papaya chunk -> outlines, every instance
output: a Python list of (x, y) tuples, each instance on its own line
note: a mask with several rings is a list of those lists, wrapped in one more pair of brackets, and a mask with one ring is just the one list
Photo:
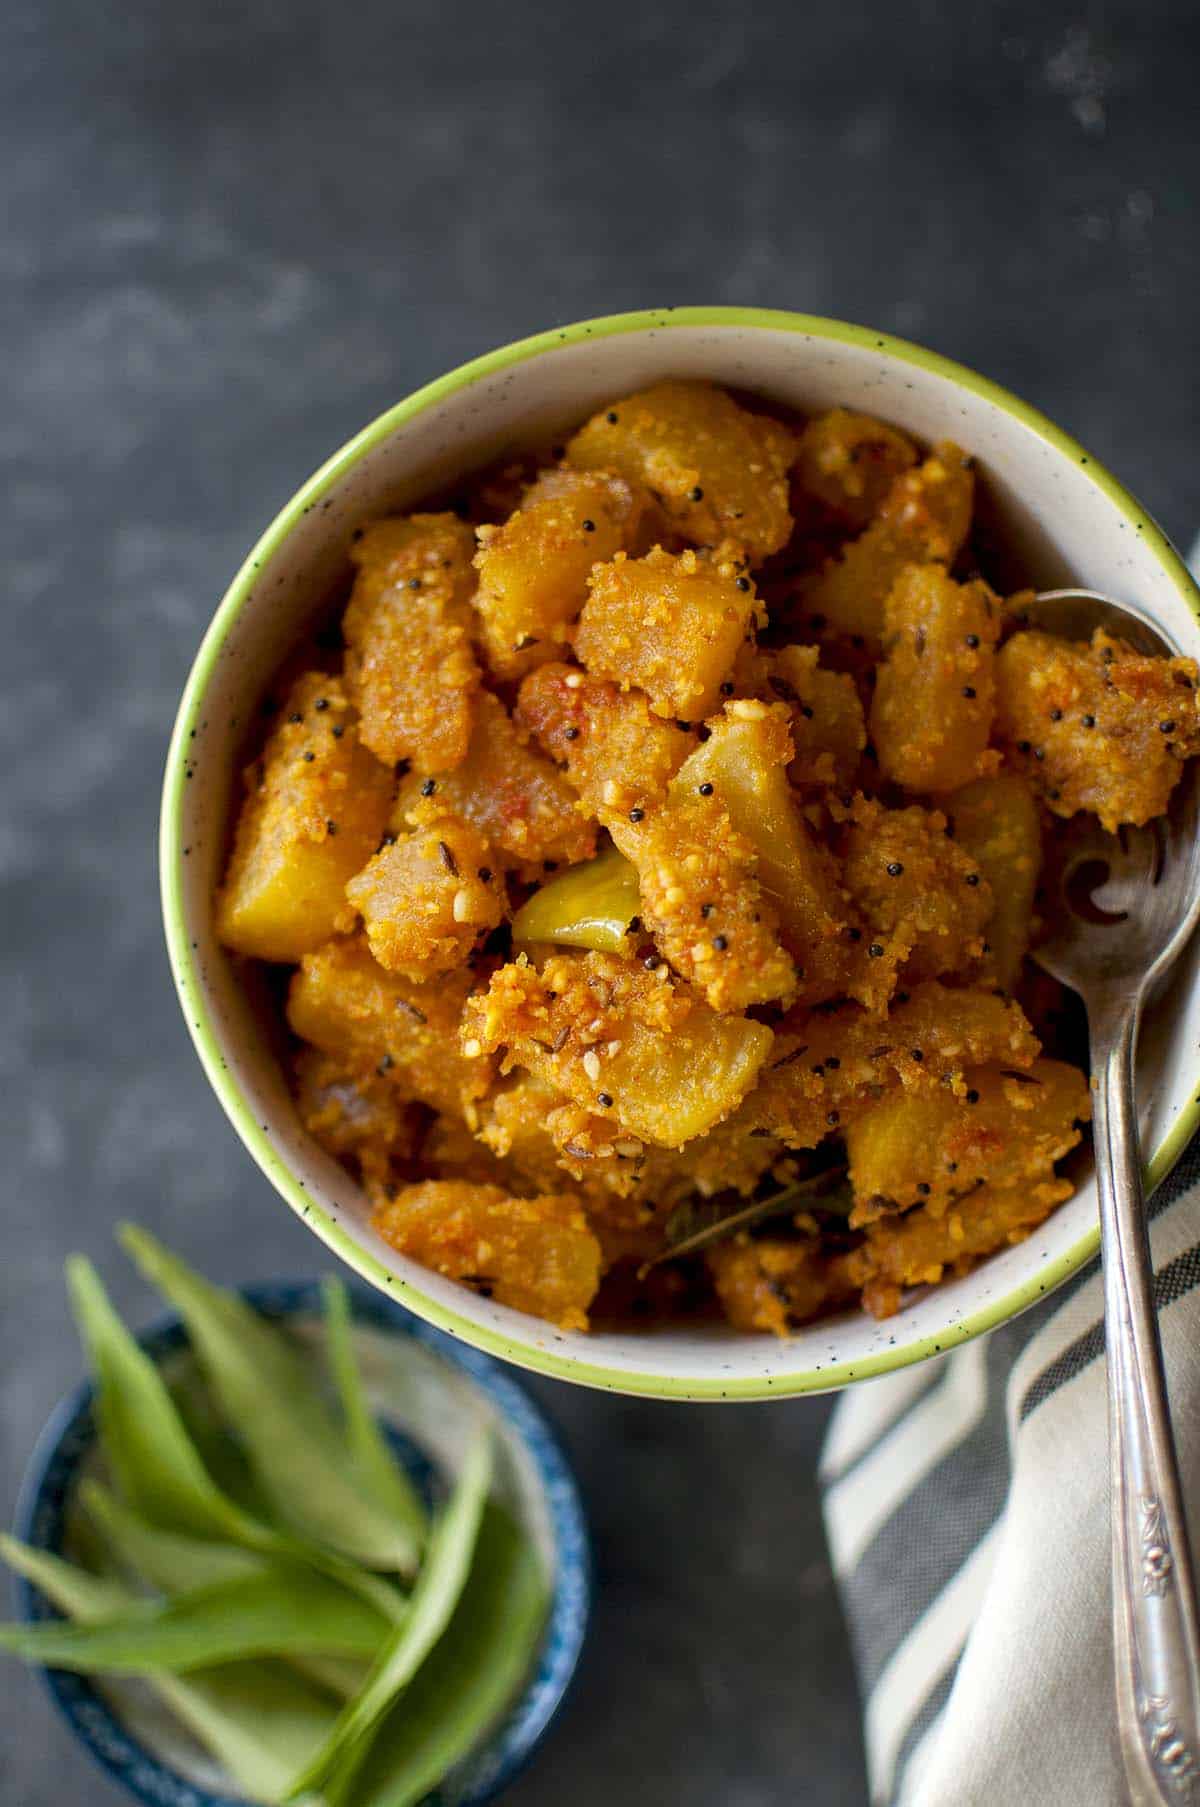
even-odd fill
[(844, 788), (855, 778), (867, 739), (863, 708), (855, 683), (850, 675), (820, 667), (820, 649), (815, 645), (794, 644), (772, 651), (745, 646), (732, 672), (735, 696), (782, 704), (788, 709), (788, 723), (794, 755), (787, 769), (789, 783), (799, 787)]
[(340, 680), (312, 671), (294, 683), (262, 755), (246, 772), (247, 794), (239, 815), (231, 860), (216, 905), (217, 932), (224, 945), (241, 954), (273, 962), (292, 962), (321, 946), (338, 929), (353, 924), (344, 887), (378, 845), (391, 805), (393, 777), (360, 745), (356, 720)]
[(668, 784), (691, 749), (698, 745), (696, 734), (653, 713), (642, 691), (622, 691), (616, 684), (562, 663), (544, 665), (521, 683), (516, 714), (518, 722), (533, 734), (551, 758), (560, 763), (588, 813), (605, 820), (608, 814), (628, 815), (630, 809), (649, 807), (664, 800)]
[(409, 833), (390, 840), (346, 887), (347, 900), (361, 913), (373, 956), (386, 968), (420, 980), (465, 964), (482, 935), (504, 920), (506, 900), (502, 882), (488, 863), (488, 846), (472, 825), (454, 816), (440, 815)]
[(690, 549), (675, 557), (658, 546), (640, 560), (619, 553), (610, 562), (593, 567), (588, 582), (588, 594), (574, 636), (575, 653), (591, 674), (646, 692), (652, 711), (669, 718), (701, 719), (717, 705), (721, 686), (742, 644), (755, 609), (753, 586), (735, 559), (704, 560)]
[(421, 1127), (421, 1110), (384, 1077), (356, 1070), (308, 1045), (300, 1050), (295, 1063), (297, 1110), (306, 1129), (335, 1159), (355, 1161), (364, 1177), (382, 1183), (398, 1163), (411, 1162), (417, 1153)]
[(847, 838), (843, 870), (845, 886), (878, 938), (871, 944), (904, 961), (906, 975), (914, 979), (963, 972), (987, 953), (984, 932), (994, 910), (992, 892), (975, 861), (950, 838), (946, 816), (914, 806), (892, 810), (862, 797), (854, 804), (853, 821)]
[(531, 1198), (515, 1197), (494, 1186), (445, 1179), (406, 1187), (374, 1211), (371, 1224), (392, 1249), (488, 1298), (541, 1317), (566, 1329), (583, 1330), (600, 1277), (600, 1249), (576, 1196), (563, 1192)]
[(337, 1060), (355, 1074), (384, 1076), (400, 1095), (458, 1115), (466, 1114), (492, 1083), (496, 1062), (486, 1059), (466, 1060), (458, 1047), (458, 1031), (473, 976), (467, 969), (419, 984), (382, 968), (371, 954), (365, 936), (331, 942), (303, 958), (290, 986), (286, 1017), (295, 1034)]
[(898, 1312), (904, 1288), (936, 1283), (948, 1276), (965, 1274), (980, 1258), (1022, 1240), (1073, 1192), (1071, 1181), (1048, 1175), (1036, 1181), (1007, 1186), (984, 1185), (936, 1214), (929, 1206), (878, 1219), (867, 1227), (864, 1245), (844, 1258), (846, 1271), (862, 1288), (863, 1305), (878, 1319)]
[(884, 659), (879, 668), (871, 712), (871, 733), (882, 775), (906, 789), (934, 793), (957, 789), (999, 766), (999, 754), (988, 747), (995, 707), (994, 649), (1000, 632), (1000, 601), (982, 580), (957, 585), (940, 565), (906, 566), (898, 575), (884, 603)]
[(381, 760), (390, 764), (406, 758), (422, 773), (455, 767), (466, 755), (480, 674), (471, 645), (474, 535), (468, 525), (449, 514), (419, 515), (387, 519), (369, 525), (350, 550), (358, 573), (342, 624), (347, 647), (345, 666), (347, 687), (360, 712), (362, 742)]
[(755, 563), (784, 546), (791, 532), (788, 473), (796, 453), (796, 437), (780, 423), (740, 407), (725, 391), (701, 382), (668, 381), (615, 402), (592, 417), (567, 444), (566, 461), (579, 469), (612, 469), (650, 490), (671, 527), (695, 545), (713, 545), (727, 539), (741, 544)]
[(803, 609), (839, 634), (859, 636), (875, 648), (881, 644), (885, 633), (885, 601), (905, 565), (936, 562), (949, 567), (965, 541), (970, 524), (974, 487), (970, 464), (956, 444), (943, 441), (917, 468), (903, 472), (893, 483), (876, 514), (864, 531), (800, 587)]
[(990, 992), (949, 988), (934, 980), (918, 985), (882, 1019), (850, 1004), (820, 1012), (793, 1011), (778, 1028), (771, 1054), (741, 1114), (793, 1148), (813, 1148), (830, 1134), (846, 1135), (850, 1126), (886, 1094), (899, 1089), (942, 1089), (949, 1081), (957, 1094), (965, 1090), (964, 1071), (990, 1061), (1021, 1072), (1032, 1066), (1040, 1046), (1019, 1006)]
[(1040, 1059), (1023, 1072), (987, 1066), (965, 1070), (962, 1089), (947, 1087), (892, 1091), (857, 1116), (845, 1132), (855, 1204), (851, 1225), (924, 1203), (934, 1212), (983, 1183), (1003, 1187), (1050, 1178), (1054, 1163), (1079, 1143), (1080, 1125), (1090, 1118), (1090, 1095), (1085, 1077), (1076, 1069), (1056, 1060)]
[(471, 823), (488, 844), (496, 864), (524, 871), (538, 871), (547, 860), (567, 864), (589, 858), (595, 849), (595, 829), (579, 810), (574, 792), (552, 764), (514, 724), (500, 699), (486, 691), (478, 699), (475, 723), (466, 757), (456, 768), (422, 780), (415, 771), (401, 782), (390, 823), (397, 833), (412, 829), (445, 812)]
[(1113, 833), (1124, 824), (1138, 826), (1166, 812), (1185, 760), (1200, 751), (1200, 704), (1197, 699), (1198, 668), (1194, 660), (1148, 657), (1097, 629), (1089, 646), (1030, 629), (1011, 636), (997, 659), (997, 729), (1011, 767), (1026, 777), (1053, 814), (1067, 817), (1080, 810), (1096, 814), (1104, 828)]
[(848, 1301), (857, 1289), (849, 1270), (846, 1256), (828, 1254), (815, 1237), (790, 1240), (763, 1236), (753, 1240), (743, 1234), (715, 1246), (705, 1256), (724, 1313), (734, 1328), (746, 1332), (770, 1332), (784, 1338), (790, 1326), (810, 1319), (820, 1312)]
[(772, 1042), (771, 1029), (747, 1018), (717, 1015), (693, 993), (671, 984), (664, 967), (655, 975), (638, 963), (612, 954), (555, 954), (538, 970), (524, 962), (512, 963), (493, 975), (488, 991), (468, 1003), (463, 1031), (465, 1055), (479, 1057), (503, 1050), (503, 1066), (520, 1064), (588, 1111), (611, 1118), (618, 1132), (666, 1147), (679, 1147), (730, 1115), (752, 1084)]
[(915, 465), (919, 457), (913, 442), (903, 433), (876, 418), (837, 407), (808, 421), (800, 436), (794, 479), (799, 490), (818, 503), (850, 531), (862, 532), (876, 516), (896, 480)]
[(1036, 890), (1042, 862), (1041, 824), (1038, 808), (1028, 781), (1014, 773), (999, 772), (964, 787), (943, 800), (958, 846), (976, 865), (992, 892), (993, 908), (985, 929), (991, 952), (984, 956), (983, 968), (1005, 991), (1013, 990), (1031, 940)]
[(484, 648), (490, 669), (503, 679), (516, 679), (536, 665), (561, 656), (572, 623), (586, 600), (588, 575), (594, 565), (633, 545), (645, 500), (626, 480), (612, 472), (563, 469), (544, 471), (527, 490), (518, 509), (501, 525), (482, 526), (478, 531), (479, 548), (474, 559), (480, 582), (474, 599)]

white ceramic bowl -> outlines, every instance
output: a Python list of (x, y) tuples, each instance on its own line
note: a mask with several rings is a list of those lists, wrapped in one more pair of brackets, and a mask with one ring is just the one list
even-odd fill
[[(740, 309), (677, 309), (602, 319), (542, 334), (466, 365), (401, 402), (332, 457), (277, 517), (239, 571), (204, 640), (183, 697), (166, 770), (160, 865), (169, 951), (182, 1006), (209, 1077), (238, 1132), (286, 1201), (358, 1272), (443, 1329), (516, 1363), (579, 1383), (673, 1398), (745, 1400), (834, 1388), (931, 1355), (1013, 1316), (1076, 1270), (1098, 1246), (1094, 1186), (1090, 1181), (1027, 1240), (992, 1257), (965, 1278), (913, 1295), (899, 1315), (879, 1324), (855, 1311), (799, 1330), (787, 1342), (702, 1326), (622, 1333), (569, 1334), (466, 1291), (391, 1251), (369, 1227), (361, 1190), (300, 1126), (279, 1067), (213, 933), (212, 896), (224, 852), (239, 743), (274, 668), (320, 603), (346, 574), (348, 537), (363, 517), (411, 506), (432, 490), (518, 446), (563, 432), (602, 403), (666, 377), (708, 378), (808, 411), (840, 403), (881, 416), (928, 442), (949, 435), (975, 455), (986, 501), (1028, 579), (1041, 587), (1072, 582), (1136, 602), (1181, 650), (1200, 658), (1200, 595), (1178, 556), (1140, 505), (1076, 443), (1007, 391), (918, 347), (840, 321)], [(1200, 1115), (1200, 994), (1195, 943), (1145, 1027), (1140, 1067), (1152, 1177), (1160, 1179), (1184, 1148)]]

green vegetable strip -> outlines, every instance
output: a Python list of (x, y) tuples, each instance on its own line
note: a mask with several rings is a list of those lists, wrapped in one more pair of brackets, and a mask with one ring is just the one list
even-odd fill
[(55, 1623), (0, 1625), (0, 1645), (29, 1661), (89, 1673), (139, 1674), (155, 1668), (181, 1672), (252, 1656), (312, 1652), (377, 1659), (391, 1629), (387, 1620), (360, 1598), (314, 1572), (296, 1568), (241, 1578), (163, 1601), (135, 1601), (113, 1617), (81, 1627)]
[(388, 1582), (261, 1522), (228, 1499), (213, 1481), (198, 1454), (155, 1363), (144, 1353), (113, 1309), (91, 1264), (79, 1256), (67, 1261), (67, 1277), (82, 1340), (97, 1383), (96, 1417), (106, 1458), (129, 1505), (150, 1522), (165, 1529), (219, 1542), (231, 1541), (293, 1562), (308, 1562), (372, 1604), (397, 1625), (407, 1617), (407, 1602)]
[(295, 1532), (331, 1548), (369, 1569), (413, 1573), (419, 1555), (411, 1531), (358, 1490), (348, 1469), (345, 1441), (315, 1392), (307, 1363), (285, 1340), (241, 1299), (211, 1286), (142, 1230), (124, 1225), (120, 1239), (146, 1277), (159, 1287), (184, 1315), (193, 1345), (225, 1412), (244, 1442), (259, 1480), (280, 1520)]
[(546, 1580), (534, 1550), (502, 1509), (492, 1502), (487, 1506), (480, 1530), (474, 1565), (451, 1623), (403, 1697), (386, 1718), (364, 1760), (356, 1768), (352, 1796), (339, 1795), (335, 1782), (329, 1797), (340, 1807), (350, 1799), (355, 1807), (415, 1807), (472, 1751), (511, 1705), (534, 1662), (549, 1602)]
[[(247, 1664), (238, 1662), (208, 1673), (198, 1672), (184, 1679), (162, 1673), (147, 1675), (146, 1681), (248, 1795), (266, 1802), (281, 1802), (287, 1781), (324, 1738), (336, 1712), (330, 1699), (281, 1667), (269, 1663)], [(0, 1535), (0, 1556), (17, 1572), (26, 1576), (62, 1611), (81, 1624), (110, 1616), (134, 1599), (119, 1583), (89, 1574), (48, 1554)]]
[(456, 1607), (469, 1573), (492, 1474), (492, 1447), (490, 1433), (482, 1428), (468, 1451), (452, 1497), (443, 1515), (435, 1522), (421, 1574), (411, 1599), (411, 1616), (405, 1625), (395, 1632), (380, 1655), (362, 1693), (344, 1708), (324, 1747), (293, 1782), (291, 1799), (323, 1784), (334, 1768), (366, 1737), (395, 1698), (408, 1685), (444, 1631)]
[(353, 1345), (349, 1296), (342, 1280), (329, 1278), (322, 1283), (327, 1360), (342, 1409), (345, 1434), (359, 1484), (407, 1530), (417, 1548), (422, 1547), (428, 1534), (427, 1514), (410, 1479), (394, 1457), (369, 1405)]

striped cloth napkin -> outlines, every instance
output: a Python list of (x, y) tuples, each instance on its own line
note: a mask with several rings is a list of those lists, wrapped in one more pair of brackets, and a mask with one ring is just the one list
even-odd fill
[[(821, 1468), (826, 1533), (849, 1625), (864, 1707), (865, 1738), (872, 1807), (1117, 1807), (1127, 1799), (1116, 1741), (1110, 1608), (1109, 1478), (1102, 1282), (1096, 1260), (1039, 1307), (936, 1362), (921, 1364), (846, 1392), (830, 1423)], [(1200, 1141), (1198, 1137), (1150, 1203), (1156, 1298), (1193, 1547), (1200, 1552)], [(1188, 562), (1200, 577), (1199, 538)]]
[[(1115, 1742), (1110, 1611), (1109, 1481), (1102, 1283), (1095, 1261), (1039, 1307), (935, 1362), (917, 1365), (847, 1392), (832, 1418), (822, 1458), (825, 1521), (835, 1573), (846, 1610), (862, 1693), (871, 1801), (881, 1807), (1115, 1807), (1126, 1799)], [(1152, 1241), (1161, 1332), (1194, 1546), (1200, 1549), (1200, 1139), (1151, 1201)]]

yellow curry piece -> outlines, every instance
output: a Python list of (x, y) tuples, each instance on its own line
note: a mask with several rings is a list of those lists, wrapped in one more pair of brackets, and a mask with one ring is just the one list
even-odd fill
[(282, 968), (296, 1110), (307, 1133), (354, 1178), (382, 1243), (502, 1311), (527, 1311), (573, 1333), (613, 1310), (720, 1312), (736, 1332), (784, 1334), (818, 1314), (859, 1304), (877, 1315), (1029, 1234), (1073, 1189), (1058, 1164), (1080, 1143), (1090, 1104), (1051, 982), (1031, 977), (1044, 843), (1055, 817), (1091, 810), (1109, 832), (1163, 814), (1184, 761), (1200, 750), (1196, 666), (1147, 656), (1101, 634), (1085, 645), (1034, 631), (976, 569), (972, 462), (950, 441), (925, 449), (891, 424), (839, 407), (805, 421), (691, 379), (660, 384), (602, 407), (556, 450), (532, 446), (425, 511), (367, 522), (349, 545), (341, 653), (297, 648), (249, 762), (214, 920), (231, 954)]

